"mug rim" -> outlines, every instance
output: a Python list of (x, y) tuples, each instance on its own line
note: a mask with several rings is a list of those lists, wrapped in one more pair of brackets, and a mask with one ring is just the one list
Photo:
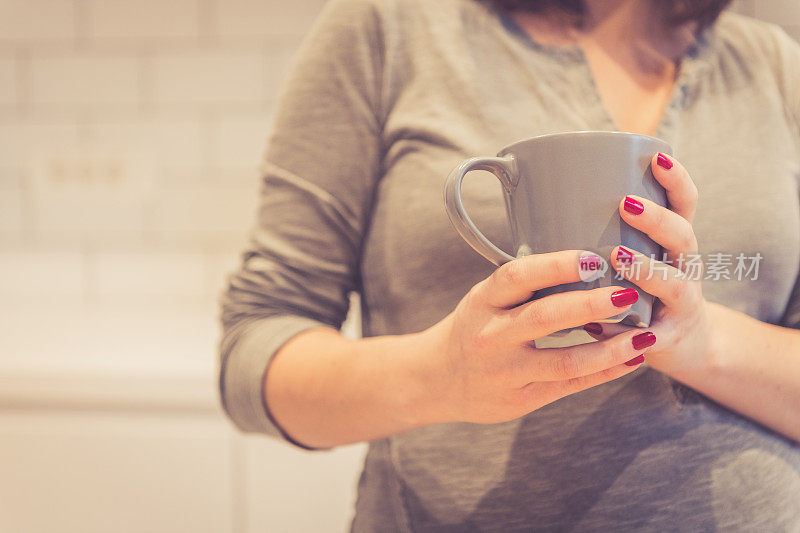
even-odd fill
[(560, 137), (569, 136), (573, 137), (578, 136), (601, 136), (616, 137), (641, 138), (659, 142), (665, 145), (671, 150), (670, 144), (663, 139), (644, 134), (631, 132), (607, 130), (578, 130), (576, 131), (570, 131), (550, 133), (535, 136), (519, 140), (501, 149), (497, 156), (502, 156), (515, 147), (521, 144), (533, 141), (542, 141)]

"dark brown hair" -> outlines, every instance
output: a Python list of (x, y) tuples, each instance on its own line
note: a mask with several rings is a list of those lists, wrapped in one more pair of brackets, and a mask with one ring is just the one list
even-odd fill
[[(669, 25), (676, 26), (695, 20), (698, 24), (697, 32), (700, 32), (714, 23), (723, 10), (731, 4), (732, 0), (654, 0), (655, 5), (661, 10)], [(555, 15), (561, 15), (572, 24), (579, 28), (583, 25), (586, 8), (583, 0), (491, 0), (493, 4), (500, 9), (512, 11), (521, 10), (532, 12), (549, 12)]]

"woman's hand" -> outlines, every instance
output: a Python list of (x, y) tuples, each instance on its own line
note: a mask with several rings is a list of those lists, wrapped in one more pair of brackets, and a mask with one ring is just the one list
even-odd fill
[(444, 420), (493, 423), (511, 420), (568, 395), (620, 377), (635, 370), (639, 364), (625, 365), (644, 351), (641, 330), (621, 333), (605, 341), (561, 348), (536, 348), (534, 340), (563, 329), (610, 317), (626, 310), (638, 299), (637, 290), (615, 286), (555, 294), (528, 302), (534, 291), (547, 287), (581, 280), (579, 262), (583, 250), (568, 250), (523, 257), (501, 266), (488, 278), (475, 285), (452, 313), (421, 334), (427, 338), (426, 362), (434, 366), (430, 371)]
[[(655, 179), (667, 190), (668, 209), (638, 196), (628, 196), (620, 200), (619, 211), (622, 219), (634, 228), (639, 229), (664, 248), (667, 261), (660, 261), (624, 247), (617, 247), (611, 252), (612, 265), (622, 276), (656, 297), (649, 331), (655, 333), (656, 341), (647, 355), (648, 365), (670, 374), (679, 369), (700, 368), (711, 353), (713, 305), (706, 302), (702, 294), (701, 283), (703, 272), (702, 263), (699, 259), (697, 241), (691, 224), (696, 210), (698, 196), (697, 189), (685, 168), (679, 162), (658, 153), (650, 162)], [(586, 331), (596, 339), (605, 341), (631, 328), (615, 324), (587, 324)]]

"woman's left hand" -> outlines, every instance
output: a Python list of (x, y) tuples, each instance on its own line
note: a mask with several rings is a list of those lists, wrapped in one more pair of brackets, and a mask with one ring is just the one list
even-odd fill
[[(686, 169), (674, 159), (657, 153), (650, 162), (655, 179), (666, 189), (668, 207), (663, 207), (649, 200), (633, 195), (621, 199), (619, 209), (622, 219), (631, 226), (642, 231), (663, 247), (666, 255), (664, 261), (648, 257), (638, 251), (619, 246), (611, 250), (611, 263), (620, 275), (656, 297), (650, 327), (646, 329), (655, 335), (656, 341), (647, 354), (647, 364), (668, 374), (701, 369), (710, 355), (713, 324), (712, 307), (703, 297), (701, 286), (703, 266), (697, 251), (698, 245), (692, 226), (698, 198), (697, 189)], [(630, 329), (627, 325), (593, 323), (584, 328), (592, 337), (601, 340)], [(598, 326), (602, 327), (602, 333), (596, 333)]]

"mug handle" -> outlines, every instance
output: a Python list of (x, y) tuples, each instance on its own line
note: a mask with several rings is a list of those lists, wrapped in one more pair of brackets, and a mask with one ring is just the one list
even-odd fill
[(463, 239), (476, 251), (494, 264), (499, 266), (516, 258), (501, 250), (488, 239), (476, 226), (467, 214), (462, 201), (461, 187), (464, 178), (468, 172), (475, 170), (482, 170), (489, 171), (497, 177), (507, 194), (511, 194), (518, 184), (517, 162), (512, 154), (502, 157), (476, 157), (465, 160), (452, 170), (446, 180), (444, 193), (446, 211), (451, 222)]

